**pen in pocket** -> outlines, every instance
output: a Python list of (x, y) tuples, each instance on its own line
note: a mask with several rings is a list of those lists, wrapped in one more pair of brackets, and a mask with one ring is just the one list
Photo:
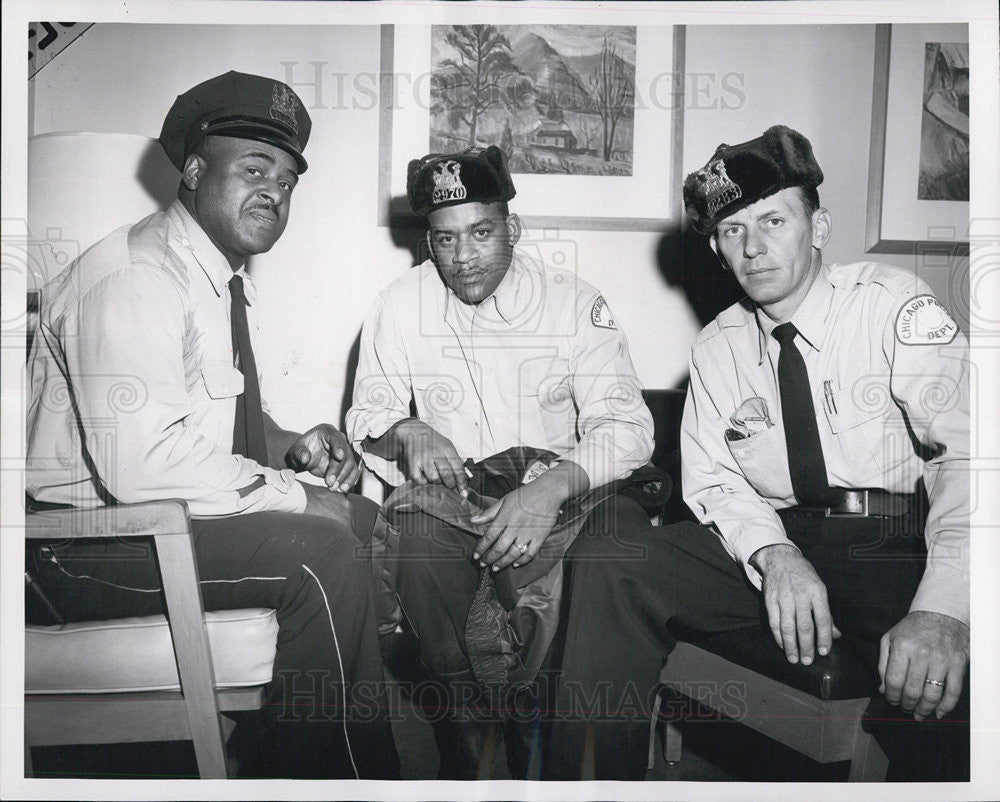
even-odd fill
[(825, 380), (823, 384), (825, 401), (829, 413), (838, 414), (838, 412), (834, 398), (834, 394), (832, 388), (831, 380)]

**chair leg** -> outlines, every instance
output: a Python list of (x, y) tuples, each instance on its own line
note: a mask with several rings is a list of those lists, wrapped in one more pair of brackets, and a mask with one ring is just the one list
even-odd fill
[(888, 767), (888, 759), (874, 737), (862, 729), (859, 723), (850, 765), (848, 782), (884, 782)]
[(199, 775), (201, 779), (228, 779), (226, 754), (223, 740), (208, 733), (194, 733), (192, 738)]
[(656, 695), (651, 716), (647, 767), (647, 771), (651, 771), (654, 767), (655, 763), (655, 751), (656, 731), (662, 703), (662, 690)]
[(669, 764), (680, 763), (682, 756), (682, 734), (679, 728), (677, 728), (673, 722), (666, 722), (664, 732), (664, 747), (663, 749), (665, 762)]

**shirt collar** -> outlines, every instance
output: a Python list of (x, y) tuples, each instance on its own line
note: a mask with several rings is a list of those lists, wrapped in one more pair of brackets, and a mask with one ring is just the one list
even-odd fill
[(512, 255), (512, 260), (507, 272), (495, 290), (492, 296), (497, 312), (508, 323), (517, 316), (523, 281), (526, 273), (526, 267), (524, 263), (525, 257), (515, 251)]
[(225, 289), (234, 275), (240, 275), (244, 281), (244, 291), (248, 304), (253, 304), (256, 299), (256, 291), (243, 265), (238, 271), (233, 271), (228, 261), (211, 241), (207, 234), (178, 199), (173, 201), (168, 209), (168, 214), (173, 215), (179, 224), (182, 232), (180, 244), (192, 254), (208, 278), (218, 296), (222, 296)]
[[(807, 295), (793, 314), (791, 320), (797, 330), (808, 344), (817, 351), (822, 350), (828, 331), (827, 322), (832, 311), (834, 288), (828, 266), (823, 263)], [(766, 355), (771, 332), (778, 324), (766, 315), (759, 306), (754, 310), (758, 325), (759, 364), (762, 364)]]

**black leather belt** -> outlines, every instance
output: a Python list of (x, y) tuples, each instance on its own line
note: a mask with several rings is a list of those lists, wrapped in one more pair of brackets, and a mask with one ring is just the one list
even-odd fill
[(913, 508), (913, 494), (896, 494), (880, 489), (845, 489), (840, 503), (832, 507), (797, 507), (792, 509), (821, 513), (829, 517), (897, 517), (905, 515)]

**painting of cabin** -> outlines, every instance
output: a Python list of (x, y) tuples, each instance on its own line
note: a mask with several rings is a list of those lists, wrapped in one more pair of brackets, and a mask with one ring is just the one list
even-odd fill
[(582, 175), (632, 176), (633, 165), (633, 132), (635, 108), (635, 68), (636, 28), (632, 26), (558, 25), (445, 25), (432, 27), (432, 63), (429, 147), (432, 152), (452, 151), (475, 146), (497, 145), (504, 150), (513, 173), (558, 173)]

